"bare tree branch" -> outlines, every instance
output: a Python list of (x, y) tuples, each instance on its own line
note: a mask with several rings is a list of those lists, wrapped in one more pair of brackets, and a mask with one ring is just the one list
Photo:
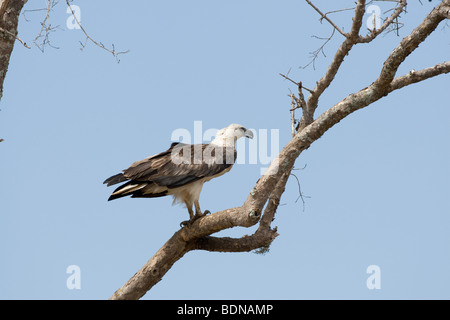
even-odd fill
[(113, 43), (112, 48), (113, 49), (110, 49), (106, 47), (100, 42), (98, 42), (95, 40), (89, 35), (81, 24), (76, 15), (68, 0), (66, 0), (67, 6), (69, 7), (73, 17), (75, 21), (86, 37), (84, 43), (81, 43), (82, 49), (84, 49), (85, 48), (88, 41), (92, 42), (94, 44), (102, 49), (103, 49), (109, 52), (115, 57), (117, 62), (121, 62), (118, 58), (119, 55), (128, 53), (129, 51), (130, 50), (122, 51), (116, 51)]
[(407, 74), (393, 79), (388, 88), (388, 92), (393, 92), (391, 91), (397, 90), (409, 85), (431, 78), (441, 74), (445, 74), (450, 73), (450, 61), (446, 61), (446, 62), (435, 65), (435, 66), (424, 69), (418, 71), (412, 70)]
[(390, 84), (394, 78), (399, 66), (406, 58), (410, 54), (434, 31), (441, 21), (445, 20), (448, 13), (449, 0), (444, 0), (441, 4), (434, 9), (426, 18), (409, 36), (405, 37), (384, 62), (380, 75), (373, 85), (376, 90), (383, 92)]
[[(279, 73), (279, 75), (293, 83), (297, 86), (299, 86), (300, 83), (298, 83), (293, 80), (286, 75)], [(309, 92), (312, 93), (313, 91), (309, 89), (302, 85), (301, 84), (302, 89), (304, 89)]]
[(312, 64), (313, 66), (314, 71), (315, 69), (315, 62), (321, 52), (323, 56), (326, 57), (324, 50), (324, 48), (329, 41), (333, 38), (335, 31), (335, 29), (333, 29), (331, 35), (327, 38), (323, 38), (316, 36), (312, 36), (314, 37), (323, 40), (325, 40), (321, 46), (317, 49), (309, 53), (312, 55), (312, 58), (310, 62), (300, 68), (305, 69)]
[(310, 6), (320, 14), (322, 18), (320, 19), (324, 19), (331, 24), (334, 28), (336, 30), (342, 35), (345, 37), (349, 36), (346, 34), (348, 33), (343, 32), (332, 20), (328, 18), (326, 14), (322, 13), (311, 1), (307, 0), (305, 0)]
[(0, 27), (0, 31), (13, 37), (17, 40), (25, 47), (29, 49), (30, 49), (32, 48), (28, 46), (23, 40), (13, 33)]

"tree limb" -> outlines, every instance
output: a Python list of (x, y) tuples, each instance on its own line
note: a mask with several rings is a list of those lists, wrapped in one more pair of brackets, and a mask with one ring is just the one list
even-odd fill
[(379, 76), (374, 84), (374, 88), (382, 92), (387, 93), (387, 89), (394, 78), (399, 66), (406, 58), (410, 54), (434, 31), (441, 21), (446, 20), (446, 12), (448, 15), (448, 9), (450, 0), (445, 0), (435, 8), (418, 27), (414, 29), (410, 35), (402, 39), (400, 43), (393, 51), (385, 61)]
[(31, 49), (31, 47), (30, 47), (25, 43), (27, 42), (25, 42), (15, 34), (14, 34), (11, 32), (0, 27), (0, 32), (2, 32), (9, 35), (13, 37), (18, 41), (25, 47), (29, 49)]
[(446, 61), (446, 62), (435, 65), (435, 66), (424, 69), (418, 71), (412, 70), (407, 74), (393, 79), (388, 88), (388, 92), (392, 92), (392, 91), (400, 89), (404, 87), (427, 79), (441, 74), (445, 74), (450, 73), (450, 61)]

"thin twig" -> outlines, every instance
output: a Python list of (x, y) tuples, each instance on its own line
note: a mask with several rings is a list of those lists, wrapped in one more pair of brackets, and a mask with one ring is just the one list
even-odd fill
[(80, 42), (82, 47), (81, 49), (82, 51), (85, 47), (88, 41), (90, 41), (97, 46), (111, 53), (116, 59), (119, 64), (120, 60), (118, 59), (118, 55), (123, 54), (125, 54), (129, 52), (129, 50), (123, 51), (119, 51), (119, 52), (115, 50), (114, 44), (112, 45), (112, 49), (109, 49), (106, 47), (100, 42), (98, 42), (91, 37), (89, 35), (83, 27), (80, 22), (76, 16), (74, 11), (71, 6), (69, 2), (69, 0), (66, 0), (67, 6), (69, 7), (73, 17), (75, 21), (86, 37), (84, 44)]
[[(59, 1), (52, 0), (48, 0), (47, 3), (47, 8), (38, 9), (32, 10), (27, 10), (30, 11), (41, 11), (45, 10), (46, 12), (44, 19), (41, 23), (41, 29), (39, 33), (34, 40), (34, 44), (38, 47), (41, 52), (44, 52), (45, 46), (46, 45), (50, 45), (48, 46), (58, 49), (60, 48), (54, 46), (50, 44), (49, 36), (50, 32), (54, 32), (55, 30), (59, 28), (59, 26), (53, 27), (51, 25), (48, 21), (49, 20), (50, 12), (53, 8), (58, 2)], [(38, 41), (38, 40), (42, 38), (44, 38), (43, 39), (39, 45)]]
[(9, 35), (13, 37), (17, 40), (25, 47), (29, 49), (31, 49), (25, 42), (16, 35), (13, 33), (7, 30), (0, 27), (0, 31)]
[[(350, 8), (348, 8), (340, 9), (332, 11), (327, 12), (323, 15), (326, 16), (329, 14), (341, 12), (346, 11), (354, 10), (356, 8), (354, 7)], [(324, 19), (324, 18), (323, 16), (320, 20)]]
[(49, 16), (51, 8), (51, 0), (48, 0), (47, 3), (46, 14), (44, 19), (41, 23), (41, 29), (39, 33), (34, 40), (35, 44), (39, 47), (36, 43), (37, 40), (42, 37), (42, 33), (44, 32), (44, 29), (47, 33), (47, 28), (46, 23), (49, 18)]
[[(281, 73), (279, 73), (279, 75), (293, 83), (297, 86), (299, 86), (299, 83), (296, 82), (290, 78), (288, 76)], [(302, 88), (306, 90), (311, 93), (312, 93), (312, 90), (311, 90), (307, 88), (302, 85)]]
[(304, 69), (308, 67), (309, 65), (313, 64), (313, 68), (315, 71), (315, 61), (320, 53), (322, 53), (325, 58), (326, 56), (324, 49), (325, 45), (331, 40), (335, 32), (335, 28), (334, 30), (333, 28), (332, 33), (329, 38), (324, 38), (316, 36), (311, 36), (317, 38), (317, 39), (326, 40), (319, 48), (312, 52), (309, 53), (312, 54), (312, 59), (309, 63), (302, 67), (300, 68)]
[(279, 75), (286, 79), (287, 80), (288, 80), (293, 83), (297, 86), (298, 86), (298, 83), (293, 80), (286, 75), (285, 75), (281, 73), (279, 73)]
[(32, 9), (24, 10), (22, 11), (22, 15), (24, 19), (26, 22), (30, 22), (31, 20), (28, 19), (25, 14), (29, 12), (37, 12), (47, 10), (47, 8), (41, 8), (39, 9)]
[[(295, 201), (296, 204), (300, 198), (302, 200), (303, 208), (303, 213), (305, 210), (305, 206), (306, 202), (305, 202), (304, 198), (311, 198), (308, 196), (306, 196), (302, 193), (299, 179), (295, 174), (291, 172), (290, 175), (295, 177), (295, 178), (297, 181), (299, 193), (299, 195)], [(294, 168), (293, 170), (295, 170)]]
[(320, 14), (322, 18), (320, 19), (324, 19), (330, 23), (334, 28), (335, 29), (341, 34), (345, 37), (348, 37), (348, 34), (344, 32), (330, 19), (325, 15), (327, 14), (322, 13), (311, 1), (307, 0), (305, 0), (308, 4)]

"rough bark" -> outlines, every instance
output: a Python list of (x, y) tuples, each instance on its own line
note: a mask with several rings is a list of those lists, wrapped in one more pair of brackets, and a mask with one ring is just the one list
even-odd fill
[[(153, 285), (157, 283), (178, 259), (191, 250), (203, 250), (229, 252), (249, 251), (269, 245), (277, 236), (276, 228), (271, 229), (271, 224), (291, 171), (298, 156), (329, 129), (350, 114), (375, 102), (393, 91), (438, 75), (450, 72), (450, 62), (444, 62), (429, 68), (417, 71), (395, 78), (398, 69), (408, 55), (412, 53), (437, 27), (441, 21), (449, 18), (450, 0), (443, 0), (409, 36), (405, 37), (386, 59), (380, 71), (379, 77), (369, 86), (348, 96), (330, 108), (313, 121), (313, 116), (318, 104), (319, 98), (333, 80), (344, 58), (355, 44), (370, 42), (384, 30), (399, 16), (406, 4), (406, 0), (400, 0), (392, 14), (381, 27), (382, 30), (372, 31), (367, 37), (359, 35), (366, 4), (364, 0), (358, 0), (351, 30), (348, 34), (338, 30), (345, 38), (324, 76), (318, 81), (315, 89), (311, 90), (306, 106), (302, 106), (303, 114), (297, 132), (269, 167), (268, 172), (259, 179), (242, 206), (225, 210), (200, 218), (191, 225), (183, 228), (175, 233), (164, 245), (123, 287), (116, 291), (110, 299), (137, 299), (143, 296)], [(252, 235), (239, 238), (217, 237), (210, 236), (215, 232), (237, 226), (248, 227), (259, 223), (259, 229)], [(336, 28), (335, 24), (327, 18), (331, 25)], [(314, 7), (324, 18), (327, 17)], [(299, 82), (299, 91), (301, 92), (301, 82)]]
[(17, 35), (18, 21), (19, 15), (23, 7), (27, 0), (0, 0), (0, 101), (3, 95), (3, 85), (8, 68), (11, 55)]

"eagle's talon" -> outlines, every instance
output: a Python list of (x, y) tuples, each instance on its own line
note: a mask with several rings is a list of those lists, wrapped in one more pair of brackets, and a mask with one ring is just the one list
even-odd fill
[(182, 221), (180, 224), (181, 229), (182, 228), (190, 225), (192, 222), (191, 220), (184, 220), (186, 221)]
[(202, 214), (196, 214), (189, 220), (183, 221), (180, 223), (180, 227), (184, 227), (189, 226), (193, 223), (199, 218), (203, 216)]
[(208, 210), (206, 210), (202, 213), (197, 213), (189, 220), (183, 221), (180, 223), (180, 227), (183, 227), (191, 225), (194, 222), (198, 219), (212, 213)]
[(202, 217), (206, 214), (202, 213), (196, 213), (192, 219), (191, 218), (191, 222), (193, 222)]
[(205, 210), (203, 213), (200, 211), (196, 213), (193, 219), (193, 221), (197, 219), (207, 215), (212, 213), (208, 210)]

